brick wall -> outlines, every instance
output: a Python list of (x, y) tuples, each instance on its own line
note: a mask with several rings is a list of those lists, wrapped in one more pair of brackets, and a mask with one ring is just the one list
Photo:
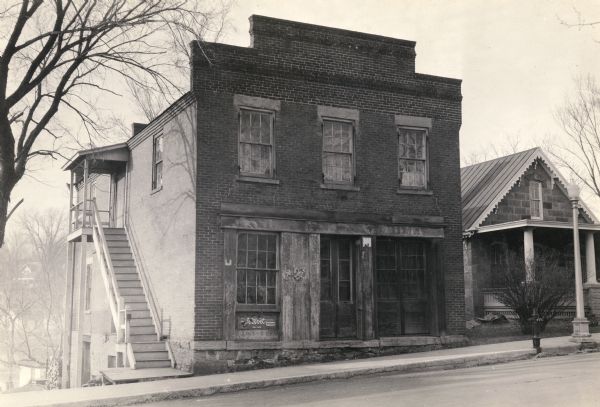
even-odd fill
[[(443, 215), (447, 222), (442, 250), (444, 254), (447, 325), (448, 332), (461, 333), (464, 326), (464, 292), (461, 235), (461, 212), (458, 132), (461, 124), (460, 81), (414, 73), (414, 43), (352, 32), (253, 16), (252, 23), (254, 48), (243, 48), (220, 44), (193, 43), (192, 91), (197, 99), (198, 124), (196, 320), (195, 340), (222, 339), (223, 245), (218, 216), (220, 202), (381, 214), (402, 213), (413, 215)], [(275, 144), (278, 185), (237, 182), (237, 149), (238, 118), (233, 101), (236, 94), (281, 100), (281, 108), (275, 117)], [(360, 117), (355, 144), (357, 184), (361, 191), (325, 190), (321, 188), (321, 132), (316, 105), (334, 106), (359, 109)], [(397, 141), (394, 113), (434, 119), (429, 141), (430, 173), (432, 195), (397, 194)], [(210, 64), (203, 55), (209, 55)]]

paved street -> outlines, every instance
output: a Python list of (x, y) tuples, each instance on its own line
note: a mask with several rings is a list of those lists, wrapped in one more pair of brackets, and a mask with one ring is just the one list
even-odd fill
[(557, 406), (600, 406), (600, 353), (593, 353), (508, 363), (500, 365), (426, 373), (359, 377), (342, 381), (328, 381), (317, 383), (294, 385), (214, 396), (201, 399), (178, 400), (147, 404), (146, 407), (221, 406), (233, 407), (252, 406), (260, 407), (277, 406), (372, 406), (513, 406), (542, 407)]

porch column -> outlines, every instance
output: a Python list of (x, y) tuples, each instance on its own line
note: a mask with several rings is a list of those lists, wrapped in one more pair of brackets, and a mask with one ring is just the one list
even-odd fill
[(597, 282), (595, 252), (594, 233), (590, 231), (586, 233), (586, 242), (585, 246), (586, 254), (586, 266), (587, 284), (596, 284)]
[(524, 257), (526, 272), (526, 277), (527, 281), (533, 281), (533, 273), (532, 264), (534, 260), (534, 247), (533, 232), (533, 228), (525, 228), (523, 233), (524, 233), (523, 237), (524, 245)]

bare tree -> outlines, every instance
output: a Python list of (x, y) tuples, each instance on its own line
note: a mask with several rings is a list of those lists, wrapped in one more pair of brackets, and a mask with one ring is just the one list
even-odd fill
[(468, 166), (476, 164), (503, 156), (517, 153), (523, 149), (523, 144), (519, 135), (518, 134), (506, 137), (499, 143), (492, 143), (479, 150), (473, 151), (460, 159), (463, 166)]
[(90, 139), (103, 136), (106, 130), (99, 119), (99, 113), (92, 95), (104, 94), (118, 96), (119, 81), (114, 79), (116, 76), (143, 87), (151, 86), (165, 93), (175, 85), (165, 73), (171, 66), (161, 58), (167, 53), (170, 41), (166, 40), (172, 32), (182, 29), (184, 25), (209, 19), (212, 14), (200, 10), (201, 2), (189, 0), (23, 0), (0, 5), (0, 247), (3, 243), (12, 190), (27, 171), (28, 162), (35, 157), (56, 157), (61, 155), (60, 142), (62, 136), (71, 132), (58, 118), (59, 110), (80, 122), (81, 128), (76, 138), (84, 134)]
[(574, 94), (566, 99), (563, 105), (557, 109), (555, 116), (558, 124), (562, 131), (559, 141), (547, 143), (549, 152), (556, 161), (558, 165), (568, 170), (571, 176), (591, 190), (595, 195), (600, 196), (600, 88), (592, 76), (576, 78), (576, 85)]
[(9, 366), (9, 371), (13, 370), (15, 363), (22, 359), (32, 360), (42, 366), (60, 359), (62, 328), (63, 324), (64, 272), (66, 256), (66, 239), (65, 216), (57, 210), (50, 209), (42, 212), (30, 212), (23, 216), (18, 224), (18, 231), (13, 233), (8, 244), (0, 250), (0, 277), (3, 283), (0, 293), (0, 341), (9, 351), (7, 355), (0, 357), (0, 362)]
[(20, 233), (12, 233), (8, 245), (0, 250), (0, 278), (2, 282), (0, 286), (0, 348), (5, 349), (6, 353), (0, 356), (0, 363), (7, 366), (9, 378), (8, 389), (13, 388), (14, 370), (21, 343), (19, 332), (22, 325), (22, 320), (26, 319), (29, 313), (35, 304), (35, 299), (31, 296), (29, 291), (30, 287), (28, 277), (25, 273), (25, 267), (27, 263), (26, 242), (24, 234)]

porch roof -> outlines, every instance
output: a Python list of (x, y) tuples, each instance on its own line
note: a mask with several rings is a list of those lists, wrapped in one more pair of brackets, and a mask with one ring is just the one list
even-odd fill
[(127, 143), (119, 143), (116, 144), (78, 151), (62, 168), (64, 171), (72, 170), (78, 166), (84, 159), (91, 159), (97, 164), (92, 167), (94, 167), (101, 172), (108, 169), (101, 163), (112, 162), (127, 162), (129, 158), (129, 149)]
[[(513, 229), (526, 228), (530, 227), (535, 228), (564, 229), (572, 229), (573, 225), (569, 222), (546, 221), (535, 219), (523, 219), (518, 221), (506, 222), (497, 224), (482, 226), (477, 229), (477, 233), (482, 233), (499, 231)], [(580, 222), (578, 225), (580, 230), (587, 231), (600, 231), (600, 224), (595, 223), (593, 224)]]

